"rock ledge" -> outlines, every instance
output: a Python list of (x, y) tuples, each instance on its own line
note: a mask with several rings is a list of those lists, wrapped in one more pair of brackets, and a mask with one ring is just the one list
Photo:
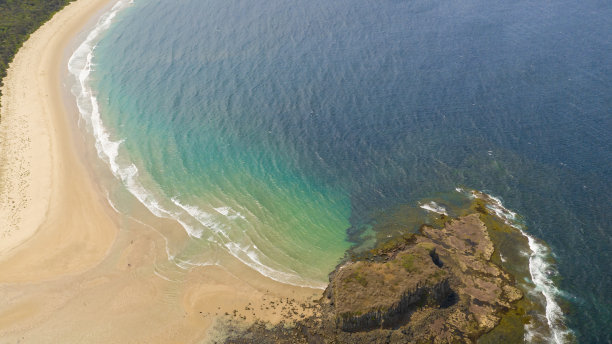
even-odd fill
[(515, 287), (514, 278), (491, 261), (495, 248), (480, 214), (476, 213), (449, 220), (441, 230), (427, 226), (421, 227), (419, 234), (408, 234), (385, 243), (374, 249), (339, 265), (330, 275), (330, 282), (319, 304), (317, 314), (289, 326), (257, 323), (226, 340), (232, 343), (261, 342), (294, 343), (472, 343), (499, 324), (503, 314), (514, 307), (515, 302), (523, 297), (522, 292)]

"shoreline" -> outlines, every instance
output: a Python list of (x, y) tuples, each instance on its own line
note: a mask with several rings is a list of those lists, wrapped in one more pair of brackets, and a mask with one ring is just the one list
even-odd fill
[[(120, 12), (127, 11), (131, 4), (129, 0), (117, 0), (99, 19), (71, 48), (72, 54), (66, 57), (64, 65), (68, 66), (65, 80), (69, 80), (72, 85), (65, 87), (66, 98), (73, 109), (72, 113), (76, 119), (71, 122), (80, 124), (73, 128), (77, 135), (81, 134), (84, 144), (80, 145), (86, 160), (93, 168), (94, 177), (100, 184), (100, 179), (110, 181), (103, 186), (108, 190), (118, 187), (126, 190), (132, 195), (119, 198), (128, 199), (129, 207), (118, 207), (127, 211), (118, 210), (115, 204), (117, 196), (107, 192), (107, 198), (115, 212), (131, 214), (134, 207), (145, 208), (149, 213), (137, 218), (145, 219), (151, 216), (167, 219), (177, 223), (178, 230), (170, 235), (174, 238), (179, 237), (201, 239), (202, 232), (186, 223), (181, 214), (194, 219), (205, 227), (211, 225), (202, 223), (200, 208), (182, 204), (174, 197), (167, 198), (175, 208), (170, 207), (153, 191), (142, 182), (142, 176), (149, 173), (129, 160), (122, 160), (122, 139), (113, 135), (115, 128), (109, 127), (103, 121), (103, 106), (98, 99), (98, 92), (95, 88), (95, 67), (98, 62), (96, 55), (96, 46), (105, 33), (113, 24)], [(268, 278), (289, 285), (323, 290), (326, 283), (302, 277), (292, 271), (278, 270), (251, 257), (249, 250), (246, 246), (237, 245), (231, 248), (227, 247), (221, 248), (243, 263)], [(170, 226), (164, 226), (163, 236), (168, 236)], [(222, 243), (216, 242), (222, 247)], [(174, 242), (178, 240), (168, 240)]]
[[(114, 1), (104, 0), (79, 0), (61, 11), (32, 35), (17, 55), (5, 81), (3, 101), (2, 146), (0, 156), (2, 163), (19, 156), (13, 174), (2, 171), (0, 202), (16, 198), (5, 189), (14, 190), (27, 203), (25, 208), (15, 208), (17, 221), (11, 234), (12, 240), (0, 241), (0, 294), (7, 295), (0, 303), (0, 338), (15, 339), (25, 337), (38, 342), (49, 340), (67, 342), (119, 342), (128, 341), (167, 342), (171, 340), (195, 342), (215, 336), (215, 322), (236, 319), (236, 313), (246, 321), (264, 319), (273, 323), (288, 319), (278, 312), (267, 311), (269, 303), (279, 305), (285, 298), (308, 302), (316, 298), (321, 291), (274, 282), (229, 255), (222, 256), (223, 265), (198, 266), (182, 269), (165, 261), (164, 238), (156, 229), (179, 225), (168, 219), (157, 219), (135, 200), (135, 213), (123, 214), (115, 211), (104, 193), (103, 179), (109, 176), (109, 183), (119, 183), (110, 176), (111, 172), (96, 169), (104, 164), (85, 143), (91, 143), (86, 134), (80, 133), (75, 121), (78, 117), (64, 84), (66, 64), (75, 41)], [(9, 209), (0, 203), (0, 212)], [(0, 221), (10, 218), (0, 213)], [(7, 149), (3, 142), (13, 144)]]
[[(79, 117), (71, 92), (66, 63), (79, 42), (114, 2), (109, 0), (78, 0), (65, 7), (31, 35), (10, 65), (3, 89), (0, 156), (3, 168), (0, 174), (0, 228), (10, 228), (0, 239), (0, 337), (8, 341), (82, 343), (133, 342), (199, 342), (212, 338), (220, 330), (214, 326), (220, 320), (251, 321), (258, 319), (275, 322), (291, 319), (267, 310), (270, 305), (291, 299), (298, 304), (320, 297), (321, 290), (291, 286), (270, 280), (228, 255), (219, 258), (223, 265), (197, 266), (183, 269), (168, 261), (164, 236), (157, 230), (179, 227), (172, 220), (156, 218), (135, 199), (129, 214), (117, 213), (109, 202), (107, 193), (121, 187), (94, 152), (91, 139), (76, 125)], [(18, 208), (6, 207), (15, 199), (21, 200)], [(5, 226), (12, 219), (13, 225)]]

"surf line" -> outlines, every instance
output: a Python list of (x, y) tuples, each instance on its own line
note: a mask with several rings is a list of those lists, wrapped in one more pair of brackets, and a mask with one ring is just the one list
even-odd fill
[[(566, 339), (572, 336), (572, 332), (565, 324), (565, 320), (563, 312), (555, 297), (562, 293), (554, 284), (554, 283), (548, 276), (548, 272), (553, 270), (553, 267), (546, 261), (546, 257), (550, 254), (550, 250), (539, 242), (524, 230), (524, 226), (519, 222), (517, 213), (507, 209), (499, 198), (483, 192), (473, 190), (469, 191), (458, 187), (455, 190), (472, 198), (478, 198), (486, 201), (487, 208), (508, 225), (517, 229), (527, 240), (530, 251), (529, 256), (529, 269), (531, 280), (535, 286), (535, 292), (539, 292), (543, 297), (545, 301), (545, 315), (548, 327), (552, 335), (551, 343), (562, 344), (568, 341)], [(526, 341), (533, 335), (533, 330), (526, 325)]]
[[(191, 207), (185, 207), (174, 199), (170, 200), (174, 203), (163, 204), (152, 191), (148, 190), (139, 180), (139, 170), (134, 163), (119, 163), (119, 156), (120, 147), (125, 140), (113, 140), (102, 120), (98, 100), (90, 85), (91, 74), (94, 66), (93, 61), (95, 49), (103, 34), (109, 29), (119, 13), (134, 4), (134, 0), (118, 0), (107, 13), (103, 14), (84, 40), (76, 49), (69, 59), (68, 64), (68, 70), (75, 80), (75, 85), (72, 89), (72, 93), (75, 97), (81, 120), (85, 123), (87, 129), (93, 136), (98, 157), (109, 166), (113, 175), (125, 186), (128, 191), (154, 215), (158, 217), (172, 219), (178, 222), (186, 232), (189, 237), (201, 240), (204, 234), (204, 229), (192, 226), (186, 222), (186, 218), (196, 221), (198, 227), (202, 226), (210, 231), (218, 239), (216, 243), (241, 262), (265, 276), (279, 282), (297, 286), (323, 289), (325, 284), (319, 281), (308, 280), (301, 277), (294, 271), (283, 271), (271, 267), (263, 263), (260, 258), (266, 255), (253, 244), (242, 245), (224, 238), (223, 228), (211, 218), (210, 214), (197, 210), (197, 214)], [(175, 257), (167, 248), (169, 259), (183, 269), (185, 262), (176, 261)], [(226, 206), (214, 209), (222, 215), (230, 210)], [(200, 215), (206, 215), (205, 222)], [(239, 212), (235, 216), (242, 217)]]

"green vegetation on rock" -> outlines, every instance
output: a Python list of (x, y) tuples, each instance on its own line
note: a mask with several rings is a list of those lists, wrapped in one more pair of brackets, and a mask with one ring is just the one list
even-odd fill
[[(534, 323), (533, 314), (543, 314), (518, 281), (529, 280), (528, 257), (522, 253), (529, 247), (525, 236), (506, 219), (499, 217), (495, 202), (483, 194), (474, 192), (467, 200), (455, 203), (431, 200), (443, 206), (449, 215), (419, 213), (413, 206), (399, 207), (392, 212), (389, 219), (379, 218), (368, 235), (377, 239), (362, 248), (349, 250), (347, 257), (330, 275), (330, 282), (322, 298), (317, 302), (315, 315), (299, 320), (287, 327), (272, 327), (259, 323), (231, 333), (227, 339), (227, 343), (269, 342), (282, 343), (492, 343), (524, 342), (525, 325)], [(419, 226), (418, 219), (425, 219)]]
[(418, 269), (417, 268), (415, 261), (416, 261), (416, 257), (412, 254), (407, 254), (402, 256), (401, 255), (400, 262), (401, 266), (408, 272), (412, 272)]

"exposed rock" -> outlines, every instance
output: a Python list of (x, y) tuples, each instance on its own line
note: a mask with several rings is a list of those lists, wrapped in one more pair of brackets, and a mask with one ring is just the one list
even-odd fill
[(338, 327), (343, 331), (356, 332), (377, 329), (396, 329), (416, 341), (427, 341), (436, 339), (469, 341), (490, 330), (499, 322), (501, 312), (522, 297), (521, 293), (498, 267), (490, 261), (495, 249), (486, 228), (476, 213), (452, 221), (441, 229), (424, 226), (421, 230), (421, 234), (403, 238), (395, 249), (383, 249), (364, 261), (350, 262), (340, 266), (332, 276), (327, 293)]
[(330, 283), (321, 300), (318, 315), (299, 322), (294, 326), (269, 328), (260, 324), (252, 326), (238, 337), (230, 338), (229, 342), (257, 341), (262, 342), (274, 337), (274, 342), (309, 343), (422, 343), (474, 342), (478, 337), (494, 328), (500, 321), (501, 317), (522, 295), (521, 291), (513, 286), (514, 282), (509, 274), (490, 261), (495, 249), (487, 228), (476, 213), (449, 221), (443, 229), (422, 226), (420, 234), (407, 235), (384, 244), (369, 253), (341, 264), (330, 275)]
[(429, 251), (421, 246), (414, 245), (397, 253), (393, 259), (383, 262), (371, 262), (361, 261), (346, 264), (339, 269), (330, 283), (331, 292), (327, 292), (334, 307), (337, 325), (343, 330), (351, 332), (367, 330), (375, 328), (391, 328), (403, 320), (403, 316), (416, 304), (440, 304), (447, 299), (451, 292), (447, 272), (434, 264)]

